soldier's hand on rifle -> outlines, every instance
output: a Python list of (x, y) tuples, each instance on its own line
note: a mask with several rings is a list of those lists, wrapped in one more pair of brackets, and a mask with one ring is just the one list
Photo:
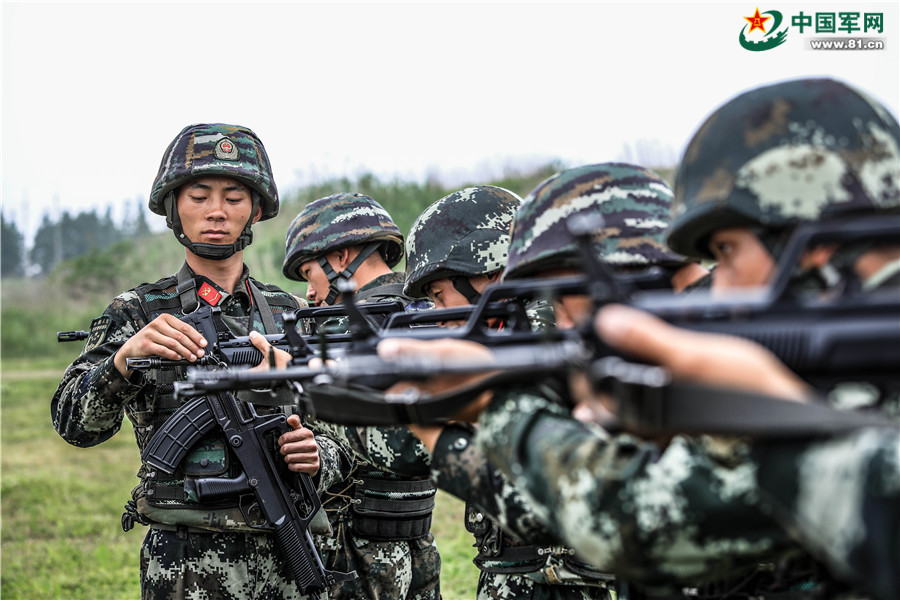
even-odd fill
[(279, 437), (278, 442), (281, 453), (290, 470), (299, 473), (303, 473), (313, 476), (319, 471), (319, 458), (318, 447), (315, 441), (313, 432), (303, 426), (298, 415), (290, 415), (286, 421), (293, 429)]
[(128, 379), (132, 375), (132, 371), (127, 369), (126, 359), (159, 356), (174, 360), (184, 359), (192, 362), (203, 356), (207, 342), (194, 327), (170, 314), (161, 314), (125, 342), (114, 357), (114, 364), (119, 372)]
[[(474, 362), (483, 361), (488, 364), (494, 361), (493, 355), (487, 347), (472, 341), (447, 338), (435, 340), (420, 340), (395, 338), (381, 341), (377, 347), (378, 356), (384, 360), (402, 361), (404, 357), (420, 357), (427, 356), (437, 362), (451, 363), (456, 362)], [(496, 373), (495, 371), (466, 375), (450, 375), (438, 376), (422, 381), (401, 381), (390, 388), (387, 392), (398, 393), (410, 388), (433, 395), (438, 395), (474, 385)], [(479, 394), (464, 410), (454, 416), (455, 420), (474, 422), (489, 403), (492, 394), (489, 390)]]
[(261, 352), (264, 358), (260, 364), (250, 369), (254, 371), (264, 371), (272, 368), (270, 356), (274, 358), (274, 367), (278, 369), (283, 369), (287, 367), (292, 359), (291, 353), (272, 346), (262, 334), (256, 331), (251, 331), (249, 335), (250, 342)]
[(599, 336), (612, 347), (655, 365), (667, 368), (675, 378), (763, 394), (803, 402), (810, 398), (811, 390), (805, 383), (765, 348), (747, 339), (723, 335), (695, 332), (671, 326), (651, 314), (623, 305), (609, 305), (599, 310), (593, 323)]
[(571, 372), (568, 378), (569, 389), (573, 399), (574, 405), (572, 412), (573, 417), (583, 422), (592, 422), (605, 427), (616, 420), (615, 411), (615, 399), (603, 392), (595, 391), (587, 375), (582, 372)]

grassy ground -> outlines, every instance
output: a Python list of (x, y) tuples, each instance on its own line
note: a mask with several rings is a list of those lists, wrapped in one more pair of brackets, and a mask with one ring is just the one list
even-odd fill
[[(143, 535), (143, 527), (124, 534), (119, 524), (123, 506), (130, 497), (139, 458), (128, 420), (117, 435), (97, 448), (81, 449), (68, 445), (54, 432), (49, 415), (49, 403), (66, 363), (3, 360), (0, 376), (0, 394), (2, 417), (0, 421), (0, 455), (2, 510), (2, 568), (0, 572), (0, 597), (7, 599), (104, 599), (139, 598), (138, 554)], [(473, 539), (463, 528), (462, 502), (439, 492), (433, 529), (442, 557), (442, 593), (447, 600), (474, 599), (478, 572), (471, 561), (474, 554)]]

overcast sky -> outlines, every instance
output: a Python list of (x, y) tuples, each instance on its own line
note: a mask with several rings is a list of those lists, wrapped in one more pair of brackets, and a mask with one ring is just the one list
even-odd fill
[[(702, 119), (728, 98), (755, 85), (794, 77), (828, 75), (856, 84), (897, 112), (900, 99), (900, 3), (842, 0), (835, 2), (739, 2), (431, 3), (2, 3), (2, 209), (30, 238), (44, 214), (116, 207), (140, 197), (147, 199), (164, 148), (185, 125), (197, 122), (230, 122), (254, 128), (267, 147), (281, 193), (316, 179), (370, 171), (387, 178), (395, 176), (419, 180), (431, 174), (452, 182), (500, 173), (505, 165), (533, 165), (557, 158), (569, 166), (627, 158), (624, 145), (653, 142), (676, 157)], [(783, 13), (785, 30), (797, 14), (853, 12), (883, 13), (883, 32), (819, 34), (790, 27), (785, 44), (765, 52), (747, 52), (737, 40), (756, 9)], [(875, 37), (886, 42), (884, 51), (816, 51), (808, 49), (809, 38)]]

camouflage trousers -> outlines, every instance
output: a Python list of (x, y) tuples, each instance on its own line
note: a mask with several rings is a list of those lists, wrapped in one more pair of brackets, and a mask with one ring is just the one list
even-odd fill
[[(342, 536), (343, 543), (335, 544), (337, 538), (330, 538), (321, 548), (323, 562), (330, 570), (343, 571), (356, 570), (358, 579), (336, 583), (329, 591), (329, 600), (441, 600), (439, 585), (441, 560), (431, 533), (422, 538), (406, 541), (373, 541), (349, 535)], [(319, 536), (315, 536), (316, 543), (323, 539)]]
[(196, 532), (185, 533), (151, 527), (142, 544), (140, 565), (142, 600), (324, 600), (324, 594), (302, 594), (288, 571), (287, 565), (278, 557), (273, 536), (264, 533), (216, 532)]

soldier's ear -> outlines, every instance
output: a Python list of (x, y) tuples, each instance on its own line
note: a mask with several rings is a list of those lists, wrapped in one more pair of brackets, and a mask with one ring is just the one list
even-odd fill
[(262, 216), (262, 208), (261, 206), (257, 206), (256, 211), (253, 217), (252, 222), (254, 224), (260, 220)]
[(351, 263), (353, 258), (354, 258), (351, 254), (350, 247), (345, 247), (336, 251), (338, 256), (339, 264), (342, 271)]

